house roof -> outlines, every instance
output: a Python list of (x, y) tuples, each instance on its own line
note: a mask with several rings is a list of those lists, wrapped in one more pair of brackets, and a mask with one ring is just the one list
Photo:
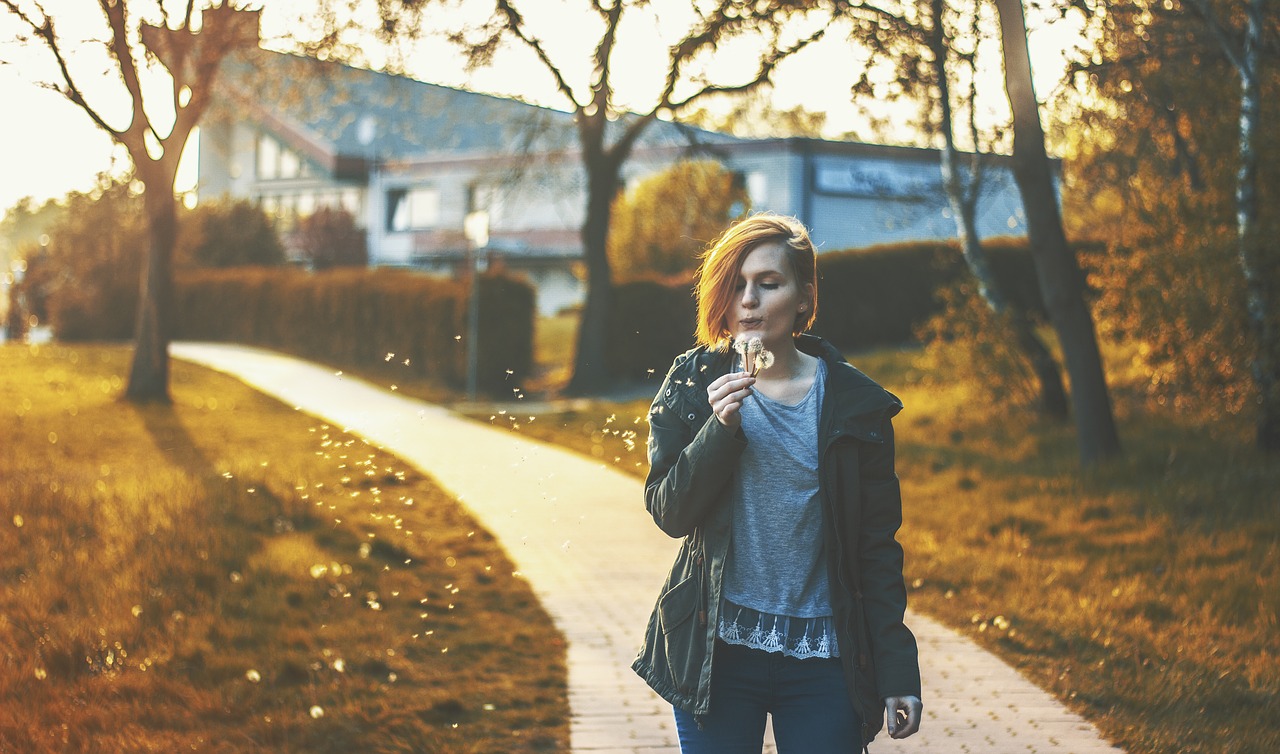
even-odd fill
[[(573, 114), (507, 98), (427, 83), (418, 80), (290, 54), (257, 50), (225, 62), (220, 89), (233, 111), (244, 112), (316, 160), (334, 166), (344, 161), (417, 160), (471, 154), (556, 151), (573, 148), (578, 143)], [(636, 146), (689, 144), (691, 131), (700, 143), (737, 142), (736, 137), (658, 120), (648, 127)]]

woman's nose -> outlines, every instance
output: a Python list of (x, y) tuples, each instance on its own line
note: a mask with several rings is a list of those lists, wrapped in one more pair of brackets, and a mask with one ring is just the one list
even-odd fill
[(746, 307), (754, 307), (758, 302), (757, 293), (754, 285), (748, 284), (743, 288), (741, 299), (742, 305)]

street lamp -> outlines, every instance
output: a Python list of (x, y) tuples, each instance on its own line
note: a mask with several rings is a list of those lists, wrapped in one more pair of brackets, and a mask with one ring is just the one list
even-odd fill
[(467, 242), (467, 266), (470, 279), (468, 309), (468, 342), (467, 399), (470, 403), (477, 399), (479, 354), (478, 343), (479, 321), (479, 299), (480, 291), (479, 276), (485, 266), (485, 261), (480, 253), (489, 243), (489, 213), (484, 210), (469, 212), (464, 219), (464, 232)]

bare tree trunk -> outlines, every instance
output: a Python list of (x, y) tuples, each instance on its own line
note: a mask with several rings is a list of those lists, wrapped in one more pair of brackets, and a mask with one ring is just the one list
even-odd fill
[(616, 195), (621, 164), (611, 157), (599, 156), (586, 162), (588, 202), (581, 232), (588, 287), (578, 333), (573, 375), (566, 391), (577, 395), (597, 394), (608, 386), (609, 375), (606, 360), (609, 313), (612, 305), (613, 291), (607, 244), (613, 201)]
[(137, 402), (169, 402), (169, 345), (172, 335), (172, 257), (177, 228), (176, 200), (162, 179), (148, 185), (145, 198), (148, 226), (148, 251), (142, 274), (139, 306), (137, 315), (135, 348), (125, 395), (129, 400)]
[(1256, 445), (1263, 450), (1280, 451), (1280, 337), (1275, 309), (1277, 304), (1276, 277), (1272, 268), (1280, 262), (1268, 263), (1258, 221), (1257, 168), (1258, 157), (1253, 139), (1259, 128), (1261, 110), (1260, 73), (1264, 0), (1252, 0), (1247, 7), (1243, 52), (1238, 67), (1241, 79), (1241, 108), (1239, 138), (1240, 163), (1237, 178), (1237, 199), (1238, 253), (1245, 280), (1248, 318), (1257, 342), (1252, 371), (1259, 392), (1260, 402), (1256, 433)]
[(931, 0), (933, 20), (930, 41), (935, 79), (938, 86), (941, 109), (941, 127), (944, 138), (941, 166), (944, 187), (955, 218), (963, 259), (977, 282), (979, 293), (990, 310), (998, 315), (1009, 317), (1017, 345), (1030, 364), (1038, 382), (1039, 408), (1043, 415), (1060, 420), (1068, 419), (1069, 405), (1059, 365), (1036, 331), (1033, 323), (1024, 311), (1009, 307), (1008, 300), (992, 272), (977, 228), (976, 209), (980, 193), (980, 180), (976, 162), (966, 184), (958, 169), (947, 62), (949, 53), (943, 24), (944, 0)]
[(1041, 291), (1052, 323), (1062, 345), (1074, 400), (1078, 446), (1082, 463), (1088, 465), (1120, 454), (1120, 447), (1091, 313), (1085, 301), (1085, 280), (1073, 251), (1066, 242), (1031, 76), (1022, 0), (996, 0), (1001, 26), (1006, 86), (1014, 118), (1014, 144), (1013, 169), (1027, 216), (1029, 238)]

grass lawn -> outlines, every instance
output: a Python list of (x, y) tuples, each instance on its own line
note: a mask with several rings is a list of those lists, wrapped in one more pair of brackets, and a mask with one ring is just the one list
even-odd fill
[[(885, 351), (853, 357), (854, 363), (902, 397), (908, 409), (896, 420), (906, 523), (900, 537), (907, 551), (907, 578), (913, 608), (940, 619), (1004, 657), (1027, 676), (1097, 724), (1105, 736), (1133, 754), (1271, 754), (1280, 750), (1280, 667), (1277, 616), (1280, 606), (1280, 462), (1254, 451), (1249, 417), (1176, 415), (1146, 404), (1130, 375), (1113, 376), (1125, 457), (1086, 473), (1080, 471), (1072, 427), (1044, 423), (1028, 412), (1008, 408), (992, 414), (994, 398), (970, 383), (924, 378), (914, 353)], [(477, 413), (475, 417), (573, 448), (641, 476), (645, 473), (646, 400), (623, 403), (596, 402), (553, 414)]]
[(129, 352), (116, 346), (0, 346), (0, 691), (0, 751), (540, 752), (567, 749), (568, 717), (564, 641), (495, 541), (431, 482), (375, 447), (260, 395), (229, 377), (173, 361), (173, 406), (134, 406), (118, 400)]

